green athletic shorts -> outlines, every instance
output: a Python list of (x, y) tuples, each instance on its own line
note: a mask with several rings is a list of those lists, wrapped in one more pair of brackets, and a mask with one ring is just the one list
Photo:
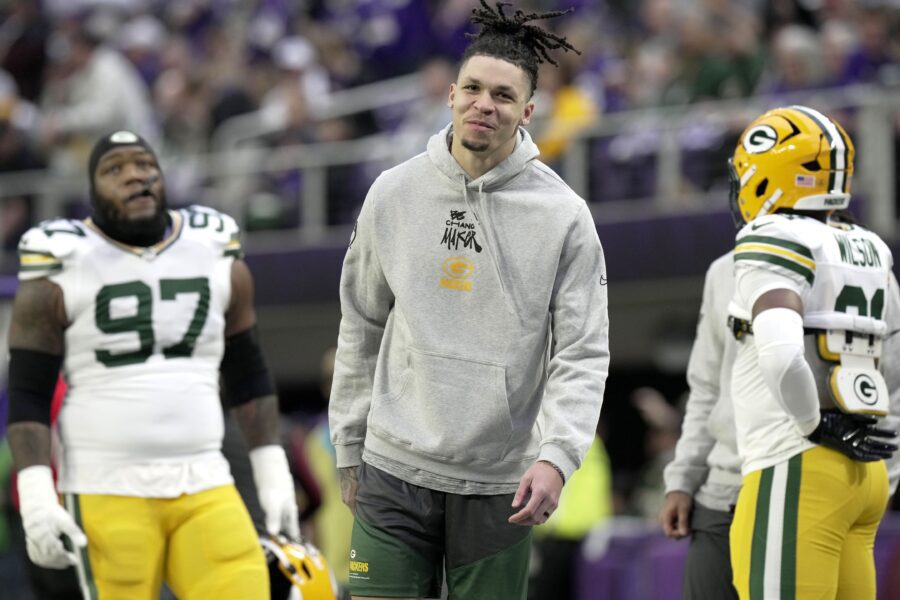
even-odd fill
[(440, 596), (444, 563), (447, 569), (447, 582), (451, 599), (526, 599), (531, 542), (531, 527), (509, 524), (507, 519), (515, 512), (511, 507), (513, 494), (495, 495), (460, 495), (436, 491), (411, 484), (364, 463), (359, 468), (359, 481), (350, 557), (349, 588), (354, 596), (417, 598)]

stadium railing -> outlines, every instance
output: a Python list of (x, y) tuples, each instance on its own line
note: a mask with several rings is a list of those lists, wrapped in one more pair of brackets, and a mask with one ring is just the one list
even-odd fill
[[(777, 105), (805, 103), (824, 111), (840, 114), (854, 138), (857, 146), (857, 172), (853, 182), (853, 194), (864, 201), (865, 221), (890, 240), (897, 235), (896, 178), (896, 145), (900, 90), (865, 85), (776, 97), (763, 97), (604, 114), (598, 124), (583, 130), (571, 141), (556, 167), (570, 186), (589, 201), (598, 224), (671, 214), (725, 211), (727, 191), (724, 163), (741, 129), (762, 110)], [(250, 244), (265, 247), (304, 247), (332, 239), (343, 239), (353, 218), (349, 216), (362, 201), (366, 185), (394, 159), (391, 134), (384, 133), (350, 141), (270, 147), (265, 143), (267, 131), (252, 128), (252, 118), (241, 125), (236, 121), (225, 125), (215, 141), (216, 152), (189, 156), (161, 156), (167, 179), (181, 182), (177, 196), (183, 203), (203, 203), (224, 210), (244, 224), (248, 209), (263, 191), (260, 180), (294, 172), (298, 183), (286, 193), (274, 192), (295, 214), (275, 230), (259, 228), (248, 233)], [(38, 220), (67, 213), (66, 201), (86, 197), (85, 175), (61, 175), (44, 170), (0, 175), (0, 197), (32, 196)], [(354, 197), (339, 200), (350, 205), (340, 218), (333, 218), (334, 180), (328, 169), (344, 166), (357, 168), (363, 179)], [(354, 100), (333, 114), (350, 114), (368, 108), (361, 100)], [(410, 91), (401, 96), (405, 102), (414, 97)], [(541, 124), (530, 128), (539, 136)]]

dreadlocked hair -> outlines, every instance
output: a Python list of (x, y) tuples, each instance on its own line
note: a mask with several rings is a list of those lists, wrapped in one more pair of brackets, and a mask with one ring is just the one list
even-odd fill
[(557, 62), (550, 56), (549, 51), (562, 48), (565, 52), (572, 51), (580, 55), (580, 51), (576, 49), (563, 37), (529, 23), (531, 21), (556, 18), (573, 11), (574, 9), (541, 13), (525, 13), (518, 9), (511, 17), (504, 14), (504, 7), (512, 5), (507, 2), (496, 2), (496, 9), (492, 9), (485, 0), (480, 0), (481, 8), (473, 8), (472, 24), (481, 25), (481, 30), (476, 34), (466, 34), (472, 41), (461, 58), (463, 63), (473, 56), (478, 55), (489, 56), (507, 61), (523, 69), (529, 76), (532, 95), (536, 89), (538, 77), (538, 65), (545, 62), (558, 66)]

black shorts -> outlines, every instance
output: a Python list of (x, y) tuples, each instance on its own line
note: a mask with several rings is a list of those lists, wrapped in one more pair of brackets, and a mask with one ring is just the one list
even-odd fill
[(531, 543), (531, 527), (510, 524), (507, 519), (515, 512), (511, 506), (514, 494), (492, 495), (460, 495), (436, 491), (410, 484), (365, 463), (359, 466), (359, 489), (356, 500), (356, 513), (351, 544), (349, 586), (353, 596), (440, 597), (444, 563), (447, 569), (447, 582), (451, 598), (480, 599), (526, 599), (528, 568)]

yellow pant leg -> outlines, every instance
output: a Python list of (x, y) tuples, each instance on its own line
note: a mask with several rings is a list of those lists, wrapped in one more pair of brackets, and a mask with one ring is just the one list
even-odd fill
[(743, 482), (735, 508), (735, 513), (729, 533), (729, 540), (732, 569), (733, 584), (739, 596), (743, 600), (750, 598), (749, 590), (750, 574), (750, 562), (757, 500), (759, 493), (759, 487), (762, 471), (754, 471), (743, 478)]
[(885, 512), (889, 494), (889, 486), (885, 462), (865, 463), (866, 476), (858, 496), (861, 506), (861, 514), (848, 533), (844, 543), (840, 567), (840, 583), (836, 600), (874, 599), (876, 595), (876, 573), (873, 559), (874, 539), (881, 520)]
[(883, 463), (859, 463), (825, 447), (816, 447), (781, 464), (747, 475), (739, 498), (731, 533), (732, 562), (735, 586), (742, 600), (841, 600), (874, 598), (875, 577), (872, 551), (874, 534), (887, 500), (887, 478)]
[(181, 498), (167, 513), (166, 521), (171, 530), (166, 572), (168, 581), (179, 600), (268, 600), (270, 595), (267, 564), (256, 532), (247, 511), (234, 486), (228, 485)]
[(69, 495), (65, 498), (67, 508), (88, 537), (88, 547), (79, 554), (77, 568), (83, 596), (89, 600), (156, 600), (159, 596), (163, 572), (163, 558), (165, 554), (165, 535), (161, 525), (158, 500), (130, 497), (98, 495)]

